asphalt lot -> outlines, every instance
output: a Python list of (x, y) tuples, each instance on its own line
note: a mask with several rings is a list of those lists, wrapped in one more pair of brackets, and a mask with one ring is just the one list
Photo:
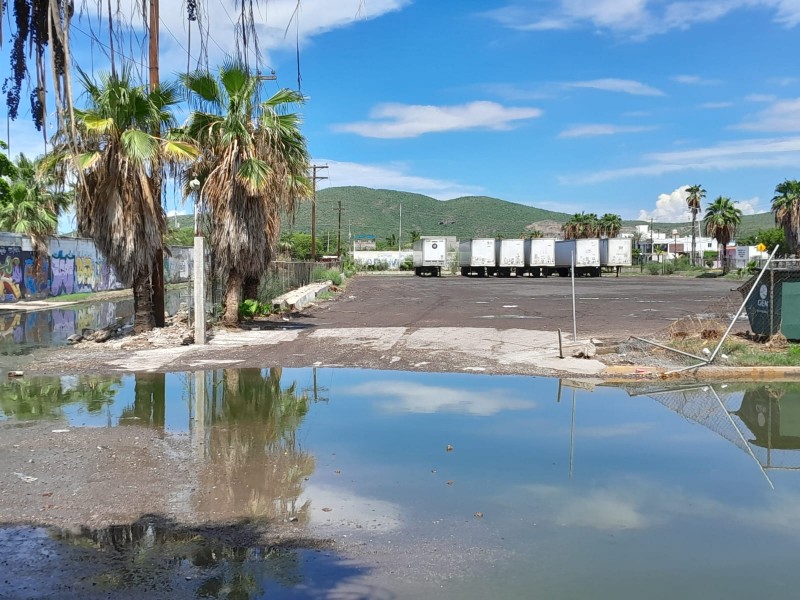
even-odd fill
[[(433, 277), (391, 276), (358, 276), (348, 283), (346, 292), (336, 301), (311, 310), (296, 320), (318, 327), (489, 327), (499, 329), (572, 330), (572, 307), (571, 280), (567, 278), (474, 278), (457, 276)], [(652, 276), (604, 276), (600, 278), (576, 278), (575, 285), (577, 323), (579, 335), (615, 340), (627, 339), (631, 335), (647, 335), (667, 327), (675, 320), (692, 314), (705, 313), (718, 307), (720, 298), (730, 295), (738, 282), (723, 279)]]

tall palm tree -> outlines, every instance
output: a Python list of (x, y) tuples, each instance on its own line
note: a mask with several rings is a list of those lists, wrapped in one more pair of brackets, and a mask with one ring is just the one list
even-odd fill
[(310, 197), (311, 189), (308, 176), (309, 158), (305, 139), (300, 131), (300, 116), (289, 110), (292, 105), (302, 103), (303, 95), (287, 89), (280, 90), (264, 101), (260, 100), (260, 78), (239, 63), (231, 62), (219, 68), (218, 77), (199, 71), (181, 76), (194, 109), (184, 128), (185, 135), (200, 149), (201, 154), (193, 168), (201, 181), (200, 196), (208, 206), (211, 223), (211, 245), (216, 266), (225, 282), (223, 325), (234, 326), (238, 324), (238, 310), (242, 285), (247, 278), (260, 278), (277, 252), (281, 215), (293, 213), (298, 200)]
[(175, 124), (170, 108), (179, 101), (175, 85), (163, 84), (153, 92), (134, 84), (130, 70), (126, 68), (114, 74), (102, 74), (97, 82), (81, 70), (80, 77), (87, 99), (87, 108), (75, 110), (76, 140), (68, 133), (47, 162), (51, 168), (64, 163), (77, 175), (74, 181), (77, 223), (79, 232), (92, 238), (123, 284), (134, 287), (134, 332), (151, 330), (155, 324), (152, 300), (151, 271), (157, 252), (163, 248), (163, 237), (167, 230), (165, 212), (156, 192), (162, 161), (183, 161), (196, 155), (191, 145), (154, 135), (154, 131), (166, 132)]
[(617, 237), (622, 228), (622, 220), (620, 216), (615, 214), (607, 213), (599, 219), (599, 230), (598, 234), (603, 235), (610, 238)]
[(696, 260), (696, 226), (697, 214), (702, 211), (701, 202), (705, 197), (706, 191), (700, 184), (687, 187), (687, 197), (686, 199), (688, 207), (692, 215), (692, 227), (691, 234), (692, 238), (691, 245), (691, 264), (695, 266)]
[(735, 207), (733, 203), (729, 198), (720, 196), (716, 199), (707, 207), (704, 219), (704, 223), (706, 234), (716, 239), (721, 248), (720, 255), (723, 266), (723, 273), (727, 273), (728, 269), (728, 262), (725, 254), (725, 250), (730, 240), (734, 237), (736, 229), (740, 222), (742, 214), (741, 210)]
[(589, 213), (581, 212), (575, 214), (562, 226), (562, 230), (566, 239), (575, 239), (595, 237), (599, 235), (600, 229), (600, 221), (595, 213)]
[(775, 189), (775, 195), (772, 200), (772, 210), (775, 215), (776, 223), (783, 227), (787, 244), (790, 252), (800, 257), (800, 180), (786, 180), (782, 183), (777, 185)]
[(58, 217), (71, 205), (71, 193), (57, 190), (54, 178), (40, 168), (41, 159), (33, 161), (20, 154), (6, 192), (0, 200), (0, 230), (30, 235), (35, 251), (42, 256), (48, 252), (47, 237), (57, 233)]

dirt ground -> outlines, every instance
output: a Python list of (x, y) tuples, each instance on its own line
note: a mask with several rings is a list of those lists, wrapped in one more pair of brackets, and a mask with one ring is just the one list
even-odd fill
[[(25, 367), (26, 372), (54, 374), (96, 372), (175, 371), (227, 367), (305, 367), (314, 366), (449, 372), (468, 371), (504, 374), (597, 376), (610, 360), (592, 360), (596, 348), (611, 348), (632, 336), (650, 336), (669, 327), (678, 318), (721, 309), (720, 297), (737, 295), (730, 280), (673, 277), (624, 277), (580, 278), (575, 281), (578, 341), (572, 341), (572, 305), (571, 282), (568, 278), (493, 278), (385, 276), (356, 276), (335, 299), (307, 307), (301, 312), (243, 324), (242, 330), (213, 330), (208, 345), (179, 345), (180, 334), (156, 331), (146, 340), (127, 339), (40, 351)], [(559, 354), (558, 328), (562, 330), (562, 359)]]

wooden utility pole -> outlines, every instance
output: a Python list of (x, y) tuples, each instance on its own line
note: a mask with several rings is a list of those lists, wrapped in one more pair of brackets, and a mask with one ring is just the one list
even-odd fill
[(311, 214), (311, 253), (312, 261), (316, 261), (316, 184), (317, 180), (323, 180), (328, 178), (326, 177), (317, 175), (317, 170), (327, 169), (328, 165), (312, 165), (312, 180), (313, 192)]
[(338, 203), (338, 227), (337, 250), (337, 258), (341, 260), (341, 240), (342, 222), (341, 224), (342, 216), (342, 202), (340, 197)]
[[(149, 88), (152, 93), (159, 87), (159, 26), (160, 21), (159, 8), (159, 0), (150, 0), (149, 21)], [(163, 243), (157, 251), (152, 268), (151, 282), (152, 292), (152, 303), (156, 327), (165, 327), (164, 264)], [(161, 162), (153, 166), (154, 188), (154, 195), (161, 203)], [(160, 136), (161, 132), (155, 132)]]

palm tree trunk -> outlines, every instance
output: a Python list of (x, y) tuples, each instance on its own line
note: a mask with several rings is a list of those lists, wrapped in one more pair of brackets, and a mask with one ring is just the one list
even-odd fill
[(152, 330), (155, 325), (155, 321), (153, 311), (152, 294), (152, 290), (149, 273), (143, 272), (134, 277), (133, 285), (134, 305), (134, 333), (140, 333)]
[(691, 258), (690, 262), (691, 266), (696, 266), (696, 215), (693, 211), (692, 217), (691, 250)]
[(241, 290), (243, 282), (243, 278), (237, 269), (233, 268), (228, 275), (224, 300), (224, 311), (222, 319), (222, 324), (226, 326), (234, 327), (238, 326), (239, 318), (238, 312), (239, 308)]
[(243, 300), (259, 300), (258, 290), (259, 291), (260, 280), (258, 278), (250, 277), (244, 278), (243, 291)]

